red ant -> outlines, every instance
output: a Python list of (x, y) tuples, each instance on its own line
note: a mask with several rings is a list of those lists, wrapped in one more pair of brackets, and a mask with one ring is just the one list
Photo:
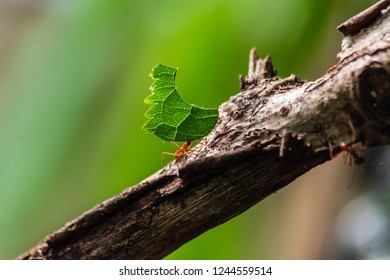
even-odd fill
[[(340, 144), (341, 152), (346, 152), (342, 155), (344, 155), (344, 163), (347, 165), (352, 165), (352, 159), (353, 159), (355, 164), (357, 165), (361, 165), (366, 162), (365, 158), (361, 157), (357, 152), (352, 146), (351, 144), (348, 144), (344, 142), (341, 142)], [(335, 156), (335, 154), (333, 154), (333, 148), (329, 143), (329, 147), (330, 157), (331, 159), (336, 157), (337, 156), (338, 152)]]
[(164, 166), (164, 155), (170, 155), (174, 156), (174, 157), (176, 161), (181, 159), (184, 154), (189, 151), (192, 143), (191, 141), (185, 141), (183, 145), (181, 147), (175, 142), (171, 142), (178, 148), (175, 153), (166, 152), (162, 152), (162, 162)]
[[(365, 163), (365, 158), (361, 157), (352, 146), (352, 144), (344, 143), (346, 142), (341, 142), (340, 145), (341, 151), (346, 153), (346, 156), (344, 153), (344, 160), (345, 164), (352, 165), (352, 157), (353, 159), (355, 164), (358, 165)], [(354, 143), (356, 139), (356, 132), (352, 121), (350, 116), (348, 116), (348, 124), (351, 130), (352, 134), (352, 143)], [(330, 145), (330, 150), (331, 158), (333, 157), (332, 153), (332, 149)]]
[(341, 142), (340, 146), (342, 151), (347, 153), (346, 157), (345, 155), (345, 160), (346, 164), (351, 165), (352, 165), (352, 157), (353, 159), (355, 164), (358, 165), (365, 163), (366, 159), (360, 156), (359, 156), (355, 149), (351, 145), (344, 142)]
[[(350, 165), (351, 167), (352, 163), (352, 157), (353, 159), (355, 164), (357, 165), (362, 165), (366, 161), (364, 157), (359, 156), (355, 149), (353, 148), (351, 144), (348, 144), (344, 142), (341, 142), (340, 145), (342, 152), (345, 152), (344, 155), (344, 163)], [(354, 174), (350, 183), (347, 188), (351, 188), (355, 179), (356, 175), (358, 172), (360, 168), (360, 166), (359, 167)]]

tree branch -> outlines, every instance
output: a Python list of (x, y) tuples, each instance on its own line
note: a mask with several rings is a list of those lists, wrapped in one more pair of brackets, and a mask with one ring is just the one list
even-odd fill
[(342, 51), (337, 55), (341, 60), (322, 77), (312, 82), (306, 82), (293, 75), (286, 78), (275, 77), (276, 72), (270, 58), (259, 59), (255, 49), (251, 50), (248, 77), (240, 78), (242, 91), (220, 106), (218, 123), (213, 131), (198, 145), (176, 162), (172, 163), (139, 184), (100, 204), (51, 235), (35, 248), (18, 258), (23, 259), (157, 259), (163, 257), (193, 238), (241, 213), (271, 194), (282, 188), (307, 171), (343, 151), (354, 158), (359, 157), (353, 147), (356, 142), (368, 147), (390, 144), (390, 13), (387, 5), (382, 6), (374, 18), (360, 22), (353, 32), (346, 32), (342, 44)]

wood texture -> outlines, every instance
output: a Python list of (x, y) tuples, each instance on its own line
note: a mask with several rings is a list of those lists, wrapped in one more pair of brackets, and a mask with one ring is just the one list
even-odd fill
[(172, 163), (139, 184), (100, 204), (51, 235), (35, 248), (22, 255), (19, 259), (158, 259), (165, 256), (189, 240), (241, 213), (271, 194), (282, 188), (304, 173), (348, 148), (351, 152), (356, 142), (368, 147), (390, 144), (390, 14), (387, 8), (361, 30), (357, 30), (354, 35), (344, 37), (338, 63), (316, 81), (306, 82), (293, 75), (286, 78), (277, 78), (270, 58), (259, 59), (255, 49), (251, 50), (248, 76), (240, 79), (242, 91), (220, 106), (218, 123), (213, 131), (199, 144), (177, 162)]

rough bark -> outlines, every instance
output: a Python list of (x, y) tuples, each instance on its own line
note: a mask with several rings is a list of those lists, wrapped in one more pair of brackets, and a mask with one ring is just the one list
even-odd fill
[(303, 81), (293, 75), (286, 78), (277, 77), (270, 58), (258, 59), (256, 51), (251, 50), (248, 76), (241, 79), (241, 91), (219, 107), (219, 119), (215, 129), (194, 148), (179, 160), (170, 164), (141, 183), (102, 203), (76, 219), (48, 237), (35, 248), (18, 258), (23, 259), (160, 259), (193, 238), (241, 213), (271, 194), (282, 188), (304, 173), (341, 152), (345, 152), (358, 163), (362, 161), (353, 146), (358, 142), (367, 147), (390, 144), (390, 22), (389, 1), (380, 1), (382, 7), (364, 13), (369, 20), (352, 19), (341, 29), (344, 35), (341, 52), (337, 55), (341, 60), (322, 77), (312, 82)]

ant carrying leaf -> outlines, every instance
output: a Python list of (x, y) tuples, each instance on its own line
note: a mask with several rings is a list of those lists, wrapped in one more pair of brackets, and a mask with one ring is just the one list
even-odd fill
[[(143, 127), (144, 130), (152, 133), (164, 140), (171, 141), (177, 148), (176, 153), (162, 152), (162, 161), (164, 166), (164, 155), (173, 155), (176, 161), (182, 158), (182, 156), (190, 150), (192, 141), (200, 139), (207, 135), (215, 126), (218, 119), (218, 108), (203, 108), (193, 105), (187, 103), (182, 100), (176, 88), (175, 81), (177, 69), (160, 64), (153, 68), (150, 76), (154, 81), (150, 89), (152, 93), (143, 101), (151, 106), (145, 114), (148, 120)], [(181, 147), (174, 141), (185, 141)]]
[(177, 149), (175, 153), (166, 152), (162, 152), (162, 163), (164, 166), (164, 155), (169, 155), (174, 156), (174, 157), (176, 161), (181, 159), (184, 154), (189, 151), (192, 143), (191, 141), (185, 141), (183, 145), (181, 146), (180, 146), (175, 142), (170, 142), (173, 144), (177, 147)]

